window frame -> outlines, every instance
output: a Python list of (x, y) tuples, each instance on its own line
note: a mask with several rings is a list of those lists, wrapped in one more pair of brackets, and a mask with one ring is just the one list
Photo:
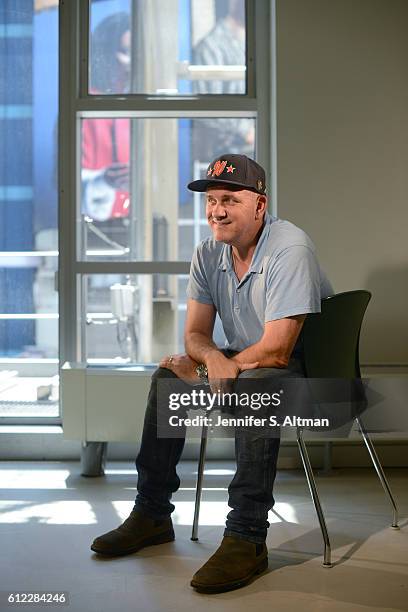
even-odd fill
[(256, 117), (256, 157), (265, 168), (270, 189), (270, 208), (273, 214), (276, 210), (276, 161), (275, 28), (276, 0), (246, 0), (247, 46), (247, 90), (245, 94), (173, 96), (150, 95), (146, 94), (88, 95), (89, 21), (90, 17), (89, 2), (81, 0), (60, 0), (60, 27), (59, 79), (60, 87), (59, 128), (59, 279), (60, 305), (59, 328), (59, 351), (60, 365), (67, 361), (78, 362), (85, 351), (80, 332), (82, 279), (88, 274), (188, 274), (191, 261), (83, 262), (77, 256), (76, 232), (80, 231), (76, 212), (80, 194), (80, 183), (78, 170), (80, 163), (80, 122), (83, 117), (118, 116), (152, 118), (175, 117), (189, 118), (215, 116), (230, 117)]

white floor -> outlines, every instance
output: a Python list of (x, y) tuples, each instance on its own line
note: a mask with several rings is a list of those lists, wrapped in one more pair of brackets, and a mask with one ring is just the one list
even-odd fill
[[(391, 516), (389, 505), (374, 470), (340, 469), (317, 478), (332, 544), (334, 568), (322, 567), (322, 537), (303, 473), (299, 471), (279, 471), (275, 487), (275, 505), (267, 542), (269, 549), (269, 570), (249, 586), (232, 592), (210, 596), (196, 593), (189, 585), (191, 576), (215, 550), (221, 540), (225, 515), (228, 510), (226, 489), (234, 470), (234, 464), (227, 462), (207, 463), (200, 523), (200, 542), (190, 541), (193, 507), (196, 463), (184, 462), (180, 465), (181, 487), (174, 497), (176, 511), (173, 516), (176, 533), (176, 542), (148, 548), (130, 556), (111, 559), (101, 558), (88, 548), (93, 538), (118, 526), (132, 509), (135, 496), (136, 471), (133, 463), (109, 462), (104, 478), (85, 478), (80, 476), (80, 462), (0, 462), (0, 533), (1, 541), (0, 572), (1, 610), (19, 608), (6, 603), (7, 592), (65, 591), (69, 593), (69, 606), (51, 606), (73, 612), (147, 611), (162, 612), (207, 611), (208, 605), (213, 610), (237, 612), (253, 608), (272, 611), (351, 612), (408, 610), (408, 469), (387, 469), (387, 475), (399, 506), (401, 530), (397, 531), (389, 527)], [(36, 604), (22, 607), (31, 610), (50, 609), (49, 605)]]

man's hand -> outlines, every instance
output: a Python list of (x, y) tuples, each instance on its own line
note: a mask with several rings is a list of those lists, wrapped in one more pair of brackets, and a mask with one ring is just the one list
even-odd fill
[(214, 351), (208, 356), (206, 364), (208, 371), (208, 378), (211, 389), (213, 393), (217, 393), (218, 389), (222, 393), (231, 392), (232, 381), (236, 379), (242, 371), (259, 367), (259, 362), (245, 363), (240, 364), (232, 358), (228, 358), (218, 351)]
[(188, 383), (196, 385), (201, 381), (195, 370), (198, 365), (199, 364), (186, 354), (178, 354), (164, 357), (160, 362), (158, 366), (166, 368), (174, 372), (179, 378)]

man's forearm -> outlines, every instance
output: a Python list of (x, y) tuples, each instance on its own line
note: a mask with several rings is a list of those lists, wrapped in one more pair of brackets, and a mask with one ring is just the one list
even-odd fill
[[(261, 340), (236, 354), (233, 358), (238, 364), (251, 363), (258, 362), (258, 367), (268, 367), (285, 368), (287, 365), (287, 360), (276, 352), (271, 351), (269, 347), (267, 349)], [(195, 332), (188, 335), (185, 339), (185, 349), (187, 354), (193, 359), (199, 363), (207, 363), (207, 359), (215, 353), (222, 353), (218, 348), (214, 342), (205, 335), (198, 332)]]
[(287, 367), (287, 359), (282, 355), (275, 352), (268, 347), (266, 347), (264, 342), (262, 340), (248, 347), (234, 356), (233, 359), (239, 364), (257, 362), (259, 363), (258, 368), (265, 368), (270, 367), (283, 368)]
[(199, 363), (206, 363), (209, 356), (215, 352), (220, 353), (220, 352), (216, 344), (204, 334), (197, 332), (189, 333), (185, 338), (185, 351), (190, 357)]

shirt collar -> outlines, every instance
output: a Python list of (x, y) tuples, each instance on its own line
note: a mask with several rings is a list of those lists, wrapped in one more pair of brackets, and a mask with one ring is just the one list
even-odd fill
[[(276, 219), (266, 212), (265, 213), (263, 229), (255, 249), (252, 259), (251, 265), (247, 273), (261, 273), (263, 269), (263, 262), (271, 223)], [(224, 271), (228, 269), (232, 269), (231, 246), (224, 243), (220, 259), (219, 269)]]

